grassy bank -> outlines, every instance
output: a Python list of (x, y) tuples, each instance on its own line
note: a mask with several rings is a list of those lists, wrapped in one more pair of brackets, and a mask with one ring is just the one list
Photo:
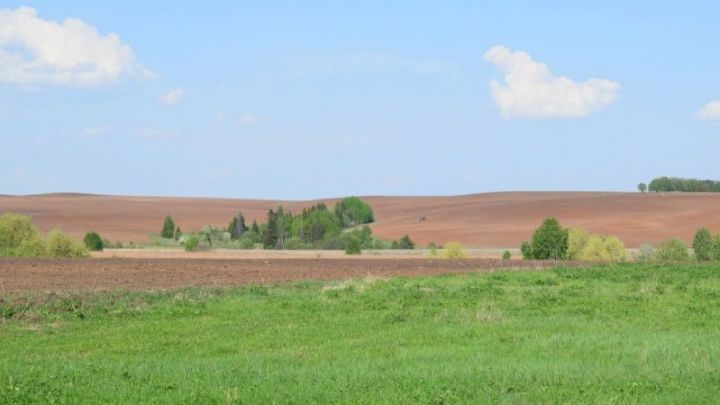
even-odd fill
[(245, 403), (289, 402), (440, 403), (472, 402), (713, 403), (720, 397), (720, 266), (690, 264), (686, 265), (634, 265), (527, 272), (507, 272), (426, 278), (366, 279), (332, 283), (306, 282), (275, 286), (221, 290), (193, 289), (161, 293), (122, 293), (5, 297), (0, 306), (0, 402), (149, 402), (182, 403), (240, 402)]

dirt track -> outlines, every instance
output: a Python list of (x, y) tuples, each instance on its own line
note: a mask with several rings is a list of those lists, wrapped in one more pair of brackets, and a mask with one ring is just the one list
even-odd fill
[(21, 259), (0, 258), (0, 296), (10, 293), (34, 291), (91, 291), (117, 289), (138, 290), (152, 290), (196, 286), (226, 286), (256, 284), (269, 284), (304, 279), (329, 280), (371, 276), (384, 277), (430, 275), (487, 271), (503, 268), (511, 269), (522, 268), (532, 269), (553, 266), (551, 262), (506, 261), (487, 259), (471, 259), (456, 261), (423, 258), (411, 259), (384, 259), (368, 260), (346, 259), (248, 259), (244, 260), (198, 259), (190, 260), (174, 259)]
[[(645, 242), (657, 243), (663, 239), (679, 237), (690, 243), (696, 229), (703, 226), (720, 232), (720, 193), (676, 193), (654, 194), (594, 192), (510, 192), (438, 197), (363, 197), (374, 208), (376, 221), (372, 226), (373, 232), (385, 238), (396, 238), (408, 233), (418, 243), (458, 241), (468, 246), (484, 248), (518, 248), (545, 216), (557, 216), (564, 225), (582, 227), (593, 233), (615, 235), (625, 242), (626, 247), (636, 247)], [(43, 231), (58, 227), (80, 239), (88, 230), (94, 230), (113, 241), (145, 241), (150, 234), (159, 232), (165, 215), (170, 213), (183, 230), (196, 230), (207, 224), (226, 226), (232, 216), (241, 210), (248, 220), (264, 221), (267, 210), (281, 205), (295, 213), (317, 201), (285, 201), (195, 198), (139, 197), (55, 194), (34, 196), (0, 196), (0, 213), (8, 211), (29, 214)], [(416, 221), (421, 216), (425, 216), (426, 221)], [(331, 206), (335, 200), (326, 198)]]

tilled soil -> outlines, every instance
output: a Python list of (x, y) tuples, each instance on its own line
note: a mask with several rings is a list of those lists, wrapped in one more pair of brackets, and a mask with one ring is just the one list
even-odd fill
[(507, 261), (488, 259), (447, 260), (420, 258), (361, 260), (347, 258), (261, 259), (228, 260), (222, 259), (144, 259), (136, 258), (44, 259), (0, 258), (0, 295), (22, 292), (96, 291), (117, 289), (130, 290), (157, 290), (196, 286), (230, 286), (254, 284), (270, 284), (305, 279), (327, 280), (353, 278), (369, 276), (382, 277), (431, 275), (454, 273), (488, 272), (500, 269), (512, 270), (545, 268), (558, 265), (552, 262)]

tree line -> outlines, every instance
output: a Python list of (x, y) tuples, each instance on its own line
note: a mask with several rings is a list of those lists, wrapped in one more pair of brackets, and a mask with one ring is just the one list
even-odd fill
[(689, 178), (665, 177), (659, 177), (654, 179), (647, 185), (643, 183), (638, 184), (638, 190), (642, 192), (650, 191), (651, 192), (720, 192), (720, 181), (695, 179)]

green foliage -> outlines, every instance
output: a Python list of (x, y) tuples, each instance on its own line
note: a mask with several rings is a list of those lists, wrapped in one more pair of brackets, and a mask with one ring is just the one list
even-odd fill
[(460, 243), (451, 241), (446, 243), (440, 257), (444, 259), (448, 259), (452, 260), (463, 259), (467, 257), (467, 254)]
[(342, 225), (342, 226), (347, 227), (374, 222), (374, 214), (370, 206), (357, 197), (347, 197), (338, 202), (335, 207), (335, 213)]
[(720, 192), (720, 181), (691, 179), (669, 177), (660, 177), (652, 180), (648, 187), (649, 191), (656, 192)]
[(523, 241), (521, 244), (520, 248), (521, 254), (524, 260), (532, 260), (534, 259), (534, 255), (532, 251), (532, 247), (530, 243), (527, 241)]
[(104, 247), (104, 243), (101, 237), (96, 231), (91, 231), (86, 233), (83, 240), (84, 244), (88, 250), (93, 251), (102, 251)]
[(165, 218), (162, 229), (160, 234), (162, 238), (170, 239), (174, 238), (175, 234), (175, 224), (171, 216), (167, 215)]
[(356, 255), (361, 253), (361, 244), (359, 240), (355, 238), (350, 238), (346, 244), (345, 249), (345, 253), (348, 255)]
[(42, 248), (41, 243), (41, 237), (39, 231), (34, 225), (30, 217), (23, 215), (8, 213), (0, 215), (0, 255), (5, 256), (38, 256), (41, 254), (37, 250)]
[(578, 260), (591, 261), (606, 261), (621, 262), (627, 260), (627, 253), (623, 243), (617, 238), (613, 236), (607, 236), (591, 235), (577, 258)]
[(415, 248), (415, 244), (412, 240), (408, 235), (404, 235), (404, 236), (397, 240), (392, 242), (391, 248), (393, 249), (404, 250), (411, 250)]
[(502, 255), (502, 259), (505, 260), (510, 260), (512, 257), (511, 251), (505, 250)]
[(46, 253), (49, 257), (58, 258), (75, 258), (87, 256), (87, 248), (78, 242), (74, 241), (71, 237), (59, 230), (56, 229), (49, 232), (47, 236), (46, 247)]
[(180, 227), (178, 225), (175, 230), (174, 238), (176, 241), (180, 240), (180, 239), (183, 235), (183, 233)]
[(651, 262), (657, 260), (657, 251), (652, 244), (642, 244), (638, 249), (634, 256), (634, 259), (639, 262)]
[(646, 193), (648, 189), (648, 186), (643, 182), (642, 182), (638, 184), (638, 191), (642, 193)]
[(713, 237), (710, 231), (706, 228), (701, 228), (695, 233), (692, 246), (696, 260), (701, 261), (708, 261), (712, 259), (713, 253)]
[(265, 249), (276, 249), (279, 240), (278, 231), (277, 215), (271, 208), (267, 214), (267, 221), (262, 231), (261, 241)]
[(670, 239), (662, 242), (657, 249), (657, 259), (661, 261), (685, 261), (689, 260), (689, 255), (687, 246), (681, 239)]
[(570, 228), (568, 232), (568, 245), (567, 258), (570, 260), (581, 260), (581, 257), (583, 250), (587, 244), (590, 237), (589, 233), (585, 230), (581, 228)]
[(568, 230), (561, 227), (559, 221), (555, 218), (550, 217), (545, 219), (541, 225), (534, 233), (529, 246), (521, 246), (521, 250), (525, 258), (540, 260), (561, 260), (567, 258), (568, 244)]
[(716, 261), (720, 261), (720, 234), (717, 234), (713, 236), (711, 247), (711, 256), (712, 260)]
[(239, 240), (247, 229), (245, 223), (245, 219), (242, 213), (240, 212), (233, 218), (228, 226), (227, 230), (231, 236), (231, 240)]
[(186, 235), (183, 244), (184, 249), (189, 252), (196, 251), (199, 245), (200, 241), (200, 236), (196, 234), (189, 234), (191, 235)]

